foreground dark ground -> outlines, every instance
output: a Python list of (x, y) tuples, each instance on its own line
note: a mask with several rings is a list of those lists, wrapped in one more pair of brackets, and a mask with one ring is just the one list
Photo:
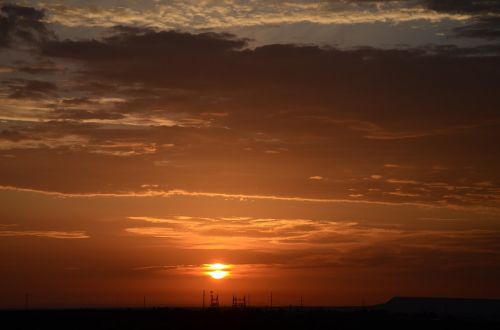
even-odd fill
[(68, 310), (0, 311), (0, 329), (49, 329), (53, 330), (64, 329), (139, 329), (143, 330), (152, 329), (254, 329), (258, 330), (275, 329), (427, 329), (500, 329), (500, 319), (456, 316), (442, 316), (431, 313), (409, 314), (389, 312), (381, 310), (359, 310), (351, 309), (339, 310), (318, 308), (310, 309), (291, 309), (287, 308), (235, 310), (227, 309), (213, 310), (166, 308), (151, 309), (92, 309)]

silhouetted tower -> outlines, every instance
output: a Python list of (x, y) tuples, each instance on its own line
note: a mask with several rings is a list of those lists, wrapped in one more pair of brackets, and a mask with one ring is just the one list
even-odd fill
[(203, 311), (205, 308), (205, 290), (203, 290), (202, 306)]
[(247, 303), (246, 296), (243, 296), (243, 298), (238, 298), (235, 296), (233, 296), (232, 299), (232, 307), (235, 309), (245, 309), (247, 305)]
[(215, 296), (213, 291), (210, 291), (210, 307), (213, 308), (218, 308), (219, 306), (219, 298), (217, 293)]

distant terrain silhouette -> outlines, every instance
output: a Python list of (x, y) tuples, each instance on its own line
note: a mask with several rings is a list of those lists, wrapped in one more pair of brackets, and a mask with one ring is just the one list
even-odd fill
[(260, 307), (240, 309), (224, 308), (205, 309), (197, 308), (100, 309), (44, 310), (30, 310), (0, 311), (1, 325), (3, 329), (48, 329), (52, 330), (65, 329), (125, 329), (250, 329), (264, 330), (269, 329), (438, 329), (500, 329), (500, 300), (397, 297), (384, 304), (375, 306), (343, 308), (323, 307), (276, 307), (272, 308)]

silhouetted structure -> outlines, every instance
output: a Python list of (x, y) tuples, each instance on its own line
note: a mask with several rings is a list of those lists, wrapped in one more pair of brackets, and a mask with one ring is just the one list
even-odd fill
[(218, 308), (219, 306), (219, 298), (218, 294), (215, 294), (215, 296), (213, 291), (210, 291), (210, 307), (213, 308)]
[(243, 296), (243, 298), (238, 298), (235, 296), (233, 296), (232, 299), (232, 308), (235, 309), (245, 309), (247, 305), (247, 303), (246, 296)]

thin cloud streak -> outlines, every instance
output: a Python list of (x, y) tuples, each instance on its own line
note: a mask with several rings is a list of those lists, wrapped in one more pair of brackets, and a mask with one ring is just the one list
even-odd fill
[(86, 239), (91, 237), (82, 231), (48, 231), (26, 230), (0, 230), (0, 237), (37, 237), (42, 238), (65, 239)]
[(47, 191), (34, 189), (9, 186), (0, 186), (0, 190), (8, 190), (24, 192), (37, 193), (65, 198), (69, 198), (73, 197), (77, 198), (82, 197), (86, 198), (99, 197), (171, 197), (175, 196), (206, 197), (216, 197), (239, 200), (243, 201), (248, 200), (265, 200), (286, 201), (301, 202), (324, 203), (361, 203), (387, 205), (408, 205), (428, 207), (433, 207), (431, 205), (416, 203), (398, 203), (341, 199), (333, 199), (311, 198), (262, 195), (232, 194), (208, 192), (191, 192), (177, 189), (165, 191), (156, 190), (152, 190), (132, 192), (108, 193), (67, 193), (52, 191)]
[(394, 206), (412, 206), (422, 208), (451, 209), (469, 211), (487, 214), (500, 214), (500, 209), (496, 207), (478, 206), (463, 206), (443, 203), (439, 203), (399, 202), (376, 201), (357, 199), (339, 199), (317, 198), (295, 197), (264, 195), (230, 194), (226, 193), (204, 192), (193, 192), (175, 189), (166, 191), (154, 190), (141, 191), (133, 192), (133, 191), (117, 193), (67, 193), (9, 186), (0, 186), (0, 190), (7, 190), (41, 194), (63, 198), (85, 198), (108, 197), (118, 197), (116, 198), (135, 197), (143, 198), (150, 197), (176, 197), (174, 196), (219, 198), (244, 201), (258, 200), (279, 201), (285, 201), (303, 203), (335, 203), (358, 204), (364, 204)]

